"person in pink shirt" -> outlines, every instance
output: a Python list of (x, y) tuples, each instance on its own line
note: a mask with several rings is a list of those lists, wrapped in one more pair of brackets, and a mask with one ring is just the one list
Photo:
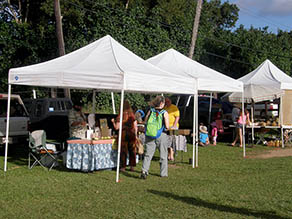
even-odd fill
[(236, 128), (236, 135), (235, 139), (231, 145), (234, 146), (237, 142), (239, 138), (240, 142), (240, 147), (242, 147), (243, 141), (243, 135), (242, 131), (243, 129), (243, 125), (247, 124), (246, 123), (247, 118), (246, 114), (241, 111), (243, 110), (240, 110), (240, 115), (237, 121)]

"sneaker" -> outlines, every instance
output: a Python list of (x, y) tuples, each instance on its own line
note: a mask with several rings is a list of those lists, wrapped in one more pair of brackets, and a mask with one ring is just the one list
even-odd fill
[(140, 178), (145, 180), (147, 177), (147, 173), (143, 172), (142, 171)]

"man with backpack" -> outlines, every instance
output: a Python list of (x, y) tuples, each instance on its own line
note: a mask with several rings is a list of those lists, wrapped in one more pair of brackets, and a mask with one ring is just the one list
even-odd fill
[(169, 129), (169, 119), (167, 111), (163, 109), (165, 104), (165, 98), (162, 96), (157, 96), (150, 104), (150, 109), (147, 114), (145, 119), (146, 127), (145, 133), (146, 137), (145, 143), (146, 143), (144, 158), (142, 166), (142, 170), (141, 177), (142, 179), (146, 179), (150, 166), (151, 161), (157, 147), (160, 153), (160, 177), (168, 177), (168, 137), (165, 131)]

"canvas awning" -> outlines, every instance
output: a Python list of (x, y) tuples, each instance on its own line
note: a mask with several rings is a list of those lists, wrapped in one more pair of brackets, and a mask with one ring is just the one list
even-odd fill
[(147, 62), (120, 44), (110, 36), (108, 35), (88, 45), (68, 54), (49, 61), (24, 67), (15, 68), (9, 69), (9, 84), (18, 85), (44, 86), (49, 87), (72, 88), (88, 89), (89, 88), (102, 90), (119, 91), (123, 90), (132, 92), (177, 93), (193, 94), (196, 89), (196, 80), (186, 80), (179, 75), (164, 71), (153, 65)]
[(163, 52), (153, 57), (148, 59), (147, 61), (158, 67), (162, 69), (182, 76), (188, 78), (196, 78), (198, 81), (198, 90), (204, 92), (202, 91), (213, 92), (238, 92), (243, 93), (243, 83), (225, 75), (208, 67), (201, 64), (189, 58), (184, 55), (173, 49), (168, 50)]
[[(243, 82), (244, 86), (244, 101), (248, 103), (255, 102), (259, 102), (279, 98), (283, 94), (283, 90), (287, 89), (290, 90), (292, 89), (292, 78), (286, 74), (278, 68), (270, 61), (266, 60), (259, 66), (255, 70), (244, 76), (238, 79), (239, 81)], [(236, 93), (231, 93), (226, 96), (230, 102), (241, 102), (241, 96)]]

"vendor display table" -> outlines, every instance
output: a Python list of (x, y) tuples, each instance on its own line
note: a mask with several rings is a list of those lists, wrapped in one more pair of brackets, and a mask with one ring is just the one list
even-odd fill
[(277, 136), (280, 136), (277, 138), (281, 139), (281, 127), (279, 126), (263, 126), (265, 127), (260, 127), (259, 131), (257, 132), (258, 134), (259, 139), (256, 143), (256, 145), (260, 143), (266, 144), (267, 140), (265, 139), (265, 135), (272, 130), (274, 130), (275, 131)]
[[(250, 125), (246, 126), (245, 126), (247, 133), (251, 131), (252, 128), (254, 128), (254, 130), (258, 137), (259, 138), (255, 145), (257, 145), (261, 143), (265, 144), (267, 142), (265, 138), (265, 135), (272, 130), (275, 131), (275, 132), (279, 139), (281, 139), (281, 127), (279, 126), (259, 126), (254, 125), (253, 127)], [(234, 125), (230, 125), (229, 127), (235, 127)]]
[(113, 139), (106, 140), (67, 140), (68, 146), (67, 151), (66, 166), (67, 168), (77, 170), (85, 171), (85, 172), (104, 169), (115, 168), (117, 165), (117, 150), (112, 149), (113, 143)]

